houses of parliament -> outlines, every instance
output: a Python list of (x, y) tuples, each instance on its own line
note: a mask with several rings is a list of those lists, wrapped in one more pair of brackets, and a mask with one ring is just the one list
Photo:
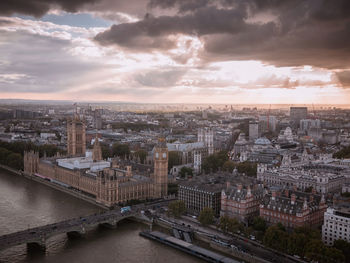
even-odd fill
[(168, 169), (168, 151), (165, 140), (166, 139), (160, 138), (154, 152), (154, 172), (146, 175), (139, 175), (133, 172), (131, 166), (121, 166), (115, 159), (103, 160), (100, 144), (98, 138), (96, 137), (92, 150), (86, 150), (85, 132), (86, 128), (84, 121), (80, 119), (78, 115), (73, 116), (75, 117), (67, 119), (67, 156), (64, 158), (57, 156), (50, 158), (39, 158), (39, 153), (31, 151), (24, 153), (24, 173), (33, 176), (37, 176), (65, 186), (71, 188), (75, 189), (95, 198), (97, 202), (107, 206), (125, 202), (129, 200), (143, 200), (163, 197), (167, 195)]

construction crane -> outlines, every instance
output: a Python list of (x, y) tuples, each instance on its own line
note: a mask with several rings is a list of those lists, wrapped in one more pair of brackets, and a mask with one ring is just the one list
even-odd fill
[(314, 104), (312, 104), (313, 110), (313, 119), (316, 119), (316, 113), (315, 109)]
[(269, 133), (270, 130), (270, 117), (271, 103), (268, 110), (267, 121), (267, 129)]

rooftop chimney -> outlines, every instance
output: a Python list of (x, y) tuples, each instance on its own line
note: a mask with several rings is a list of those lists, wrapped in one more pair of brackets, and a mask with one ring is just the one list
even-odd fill
[(296, 195), (293, 193), (291, 196), (291, 204), (294, 205), (296, 200)]
[(271, 190), (272, 196), (272, 200), (275, 200), (277, 195), (276, 190)]
[(316, 194), (316, 190), (313, 186), (312, 189), (312, 194)]
[(288, 197), (289, 197), (289, 189), (285, 189), (285, 196)]

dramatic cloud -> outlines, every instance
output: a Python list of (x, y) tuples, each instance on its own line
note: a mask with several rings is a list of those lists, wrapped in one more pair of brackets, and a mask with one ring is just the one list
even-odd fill
[(37, 17), (40, 17), (47, 13), (50, 9), (59, 8), (68, 12), (76, 12), (85, 5), (94, 3), (99, 0), (0, 0), (0, 15), (11, 15), (15, 13), (30, 15)]
[(168, 102), (282, 103), (329, 102), (347, 103), (350, 95), (350, 0), (313, 0), (309, 1), (295, 0), (141, 0), (134, 1), (114, 0), (10, 0), (0, 1), (0, 20), (0, 92), (2, 97), (24, 97), (89, 100), (110, 100), (127, 101)]
[(135, 76), (135, 80), (139, 83), (144, 86), (155, 87), (171, 87), (177, 84), (177, 83), (186, 72), (187, 71), (181, 70), (161, 70), (154, 72), (140, 73)]
[(350, 70), (346, 71), (337, 72), (336, 75), (338, 78), (341, 84), (344, 88), (350, 88)]
[[(350, 1), (344, 0), (334, 1), (326, 0), (304, 1), (228, 1), (183, 1), (179, 0), (169, 1), (151, 0), (149, 7), (166, 8), (177, 8), (181, 14), (164, 16), (156, 16), (148, 15), (142, 20), (132, 23), (114, 25), (109, 29), (97, 35), (95, 40), (104, 45), (116, 45), (138, 51), (153, 49), (172, 49), (175, 45), (169, 38), (179, 34), (196, 36), (205, 44), (201, 54), (202, 61), (243, 60), (260, 60), (269, 63), (282, 66), (295, 66), (310, 65), (327, 68), (346, 68), (350, 67), (350, 9)], [(204, 4), (199, 6), (198, 2)]]
[(69, 51), (73, 46), (71, 41), (48, 36), (33, 34), (26, 31), (9, 32), (5, 31), (0, 31), (0, 52), (2, 55), (0, 61), (1, 68), (0, 75), (0, 92), (26, 92), (49, 93), (61, 92), (70, 88), (75, 85), (81, 85), (82, 76), (85, 76), (84, 82), (88, 80), (101, 65), (97, 62), (93, 63), (87, 63), (83, 60), (71, 55)]

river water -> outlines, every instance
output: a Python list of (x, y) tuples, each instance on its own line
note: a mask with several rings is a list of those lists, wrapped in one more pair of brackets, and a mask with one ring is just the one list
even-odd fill
[[(115, 230), (98, 228), (89, 232), (81, 238), (69, 240), (65, 234), (55, 236), (46, 241), (47, 248), (45, 253), (28, 253), (25, 244), (0, 251), (0, 262), (82, 262), (86, 263), (91, 262), (159, 262), (173, 263), (202, 262), (198, 259), (174, 249), (139, 236), (140, 231), (147, 229), (147, 225), (126, 221), (120, 224)], [(6, 234), (33, 227), (47, 224), (70, 218), (92, 214), (100, 211), (100, 208), (81, 200), (56, 190), (0, 169), (0, 235)]]

